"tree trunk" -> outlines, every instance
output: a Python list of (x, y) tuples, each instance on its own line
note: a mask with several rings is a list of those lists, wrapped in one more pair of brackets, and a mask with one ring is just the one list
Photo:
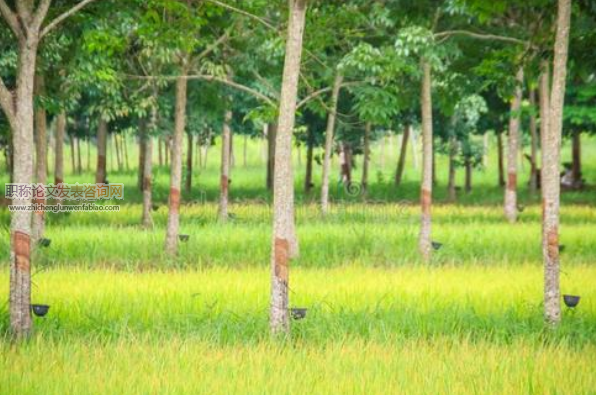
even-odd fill
[(470, 158), (466, 158), (464, 163), (465, 169), (465, 191), (466, 193), (470, 193), (472, 189), (472, 174), (473, 170), (472, 165)]
[[(35, 111), (35, 122), (36, 166), (36, 182), (45, 185), (47, 182), (47, 119), (46, 110), (40, 105)], [(44, 210), (36, 210), (33, 215), (32, 232), (33, 243), (43, 237), (45, 226)], [(35, 81), (35, 88), (38, 95), (45, 95), (45, 83), (43, 75), (37, 74)], [(43, 205), (45, 200), (36, 198), (33, 202), (39, 205)]]
[(121, 172), (123, 170), (122, 157), (120, 139), (120, 135), (115, 133), (113, 135), (113, 141), (115, 148), (116, 157), (118, 169)]
[(106, 121), (100, 116), (98, 127), (97, 140), (97, 162), (95, 182), (101, 184), (105, 183), (107, 178), (106, 163), (107, 134), (107, 130), (108, 126)]
[(77, 160), (77, 174), (82, 174), (82, 165), (81, 156), (80, 139), (78, 136), (75, 141), (76, 142)]
[(306, 143), (307, 147), (306, 164), (306, 170), (304, 184), (304, 188), (305, 194), (309, 195), (314, 185), (313, 184), (312, 175), (313, 177), (313, 165), (314, 143), (314, 132), (310, 126), (308, 129), (308, 134)]
[(139, 121), (140, 141), (140, 155), (143, 159), (141, 164), (142, 174), (142, 187), (143, 199), (142, 222), (142, 227), (146, 229), (151, 229), (153, 226), (153, 222), (151, 213), (152, 207), (152, 139), (147, 130), (146, 119), (142, 119)]
[(351, 175), (351, 150), (349, 144), (343, 141), (340, 146), (341, 151), (340, 152), (340, 165), (341, 181), (345, 186), (349, 186), (352, 180)]
[(496, 132), (497, 137), (497, 141), (498, 161), (498, 183), (499, 187), (501, 187), (505, 186), (504, 169), (504, 153), (502, 137), (502, 133)]
[(164, 162), (163, 161), (163, 139), (160, 137), (158, 137), (158, 163), (160, 167), (162, 167)]
[(448, 188), (448, 198), (449, 202), (455, 202), (457, 198), (457, 194), (455, 182), (456, 174), (456, 170), (455, 157), (457, 149), (457, 141), (453, 133), (449, 138), (449, 165)]
[(144, 167), (145, 143), (145, 138), (142, 134), (147, 132), (142, 129), (146, 127), (145, 121), (141, 119), (139, 121), (139, 138), (138, 136), (139, 154), (138, 170), (137, 181), (137, 185), (140, 191), (143, 191)]
[(421, 209), (422, 213), (421, 220), (421, 227), (419, 237), (419, 250), (424, 261), (429, 261), (431, 256), (431, 213), (432, 197), (433, 175), (433, 140), (432, 117), (431, 75), (431, 66), (427, 61), (423, 60), (422, 64), (423, 74), (421, 96), (422, 141), (423, 145), (422, 171), (421, 194)]
[(172, 152), (171, 138), (170, 136), (166, 136), (164, 139), (164, 146), (165, 160), (165, 164), (166, 166), (170, 165), (170, 155)]
[(366, 122), (365, 126), (363, 148), (364, 149), (363, 156), (362, 173), (361, 184), (362, 188), (362, 192), (366, 195), (368, 188), (368, 175), (369, 171), (370, 151), (370, 135), (372, 127), (370, 122)]
[(289, 334), (290, 325), (288, 288), (289, 282), (289, 260), (297, 255), (298, 249), (294, 216), (294, 190), (291, 154), (292, 135), (294, 126), (298, 85), (307, 0), (289, 0), (290, 10), (289, 23), (283, 74), (276, 145), (274, 180), (274, 208), (272, 250), (271, 257), (271, 296), (270, 329), (273, 334), (280, 333)]
[[(13, 183), (31, 184), (33, 180), (34, 124), (34, 83), (36, 59), (38, 42), (37, 34), (31, 31), (29, 37), (19, 41), (18, 73), (17, 77), (16, 100), (12, 109), (12, 116), (8, 117), (13, 131)], [(31, 302), (31, 229), (32, 215), (30, 211), (25, 210), (12, 212), (10, 230), (11, 235), (10, 298), (10, 324), (12, 332), (16, 338), (23, 338), (28, 336), (32, 329), (32, 322), (30, 306)], [(31, 205), (31, 198), (26, 199), (13, 199), (12, 205)]]
[(404, 172), (407, 153), (407, 146), (410, 134), (411, 125), (407, 124), (406, 123), (402, 137), (400, 153), (395, 178), (395, 185), (398, 186), (401, 184), (403, 177), (403, 172)]
[(510, 116), (507, 161), (507, 182), (504, 203), (504, 211), (506, 219), (511, 223), (516, 222), (518, 213), (517, 204), (517, 181), (519, 140), (520, 118), (520, 112), (522, 97), (522, 89), (524, 77), (523, 74), (523, 68), (520, 67), (516, 75), (517, 86), (515, 90), (515, 94), (511, 104), (511, 112)]
[(73, 134), (69, 134), (69, 139), (71, 155), (71, 164), (72, 174), (76, 173), (76, 151), (75, 138)]
[(64, 139), (66, 132), (66, 114), (63, 109), (57, 116), (55, 134), (55, 159), (54, 184), (60, 184), (64, 182)]
[(271, 190), (273, 187), (274, 176), (275, 154), (275, 146), (277, 131), (277, 123), (272, 123), (268, 125), (267, 136), (268, 149), (267, 168), (266, 183), (267, 189)]
[(189, 131), (187, 134), (187, 148), (186, 169), (186, 173), (185, 188), (187, 193), (190, 194), (192, 189), (192, 182), (193, 160), (193, 136)]
[(581, 131), (575, 131), (572, 135), (572, 170), (573, 184), (575, 188), (581, 187), (582, 183), (581, 158)]
[(226, 110), (224, 117), (224, 120), (222, 134), (222, 149), (220, 171), (220, 197), (218, 215), (221, 222), (226, 222), (228, 218), (228, 197), (230, 181), (229, 178), (231, 159), (231, 132), (230, 125), (233, 115), (231, 110)]
[(122, 134), (121, 139), (121, 141), (122, 145), (121, 145), (123, 156), (124, 166), (127, 172), (129, 170), (128, 151), (127, 142), (127, 138), (126, 134)]
[(329, 106), (329, 111), (326, 128), (326, 135), (324, 156), (322, 177), (321, 200), (321, 210), (323, 215), (327, 214), (329, 210), (329, 184), (331, 160), (333, 147), (335, 125), (337, 114), (337, 107), (341, 85), (343, 82), (343, 75), (337, 71), (332, 90), (331, 102)]
[(177, 78), (176, 84), (175, 124), (171, 155), (170, 178), (169, 210), (167, 224), (165, 250), (168, 255), (173, 256), (177, 254), (178, 244), (179, 222), (179, 215), (181, 196), (180, 191), (181, 185), (182, 163), (182, 142), (185, 129), (186, 115), (187, 91), (187, 84), (186, 71), (184, 68), (182, 76)]
[[(531, 169), (529, 185), (529, 189), (531, 194), (535, 194), (538, 189), (538, 173), (537, 160), (538, 140), (536, 118), (533, 111), (530, 116), (530, 126), (531, 148), (531, 152), (530, 156), (531, 162)], [(535, 89), (531, 89), (529, 94), (529, 98), (532, 108), (536, 108), (536, 93)]]
[[(233, 137), (234, 137), (232, 133), (230, 133), (230, 141), (229, 145), (230, 145), (229, 149), (230, 153), (230, 166), (231, 168), (235, 167), (235, 160), (234, 145), (234, 141)], [(231, 125), (231, 120), (230, 123)]]
[(87, 148), (86, 167), (86, 171), (90, 171), (91, 161), (91, 139), (89, 135), (87, 135), (86, 142)]
[(571, 0), (558, 0), (557, 28), (556, 39), (554, 47), (553, 78), (550, 102), (548, 126), (544, 140), (542, 169), (543, 197), (543, 252), (545, 271), (544, 304), (546, 322), (550, 324), (560, 323), (561, 317), (559, 275), (560, 270), (559, 253), (559, 220), (560, 198), (560, 181), (559, 174), (560, 152), (567, 69), (568, 48), (571, 12)]

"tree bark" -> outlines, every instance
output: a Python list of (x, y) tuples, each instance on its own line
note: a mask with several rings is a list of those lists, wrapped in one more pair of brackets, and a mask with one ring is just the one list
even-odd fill
[(57, 116), (55, 134), (55, 159), (54, 184), (60, 184), (64, 182), (64, 139), (66, 131), (66, 114), (63, 109)]
[(127, 138), (126, 134), (123, 133), (121, 137), (121, 146), (123, 155), (124, 167), (127, 171), (129, 170), (128, 151), (127, 142)]
[(344, 185), (349, 186), (352, 180), (351, 173), (351, 150), (349, 144), (344, 141), (340, 146), (340, 166), (341, 180)]
[(145, 140), (143, 135), (144, 131), (142, 129), (146, 127), (145, 121), (141, 119), (139, 121), (139, 135), (138, 139), (139, 153), (138, 172), (137, 179), (137, 186), (142, 193), (143, 189), (144, 165), (145, 145)]
[[(34, 82), (38, 41), (38, 36), (36, 32), (30, 31), (26, 38), (22, 38), (19, 43), (19, 53), (17, 70), (16, 100), (12, 109), (12, 115), (7, 117), (12, 126), (13, 136), (13, 183), (31, 184), (33, 179), (34, 125)], [(10, 298), (10, 324), (12, 332), (16, 338), (23, 338), (28, 336), (32, 329), (32, 321), (30, 308), (31, 300), (31, 230), (32, 215), (30, 211), (14, 211), (11, 216), (10, 231), (11, 235)], [(30, 205), (32, 199), (13, 199), (13, 205)]]
[(361, 181), (362, 191), (366, 196), (368, 185), (369, 162), (370, 160), (370, 135), (372, 126), (370, 122), (367, 122), (365, 126), (364, 137), (364, 148), (362, 170), (362, 176)]
[(407, 124), (406, 123), (402, 137), (400, 153), (395, 178), (395, 185), (398, 186), (401, 184), (403, 177), (403, 172), (404, 172), (407, 153), (407, 147), (410, 134), (411, 125)]
[(275, 144), (277, 132), (277, 123), (268, 124), (267, 135), (268, 154), (267, 161), (267, 168), (266, 183), (267, 189), (272, 190), (273, 188), (274, 175), (275, 155)]
[(433, 140), (432, 117), (431, 74), (431, 65), (424, 59), (422, 63), (423, 74), (421, 94), (421, 107), (423, 155), (422, 162), (421, 201), (421, 225), (419, 237), (419, 250), (423, 260), (429, 261), (431, 256), (431, 215), (432, 197), (433, 175)]
[(185, 188), (187, 193), (190, 194), (192, 189), (192, 182), (193, 160), (193, 135), (189, 132), (187, 135), (187, 148), (186, 169), (186, 173)]
[[(531, 148), (531, 152), (530, 156), (531, 160), (531, 169), (529, 185), (529, 189), (531, 194), (535, 194), (538, 189), (538, 171), (537, 162), (538, 140), (536, 117), (533, 111), (530, 116), (530, 126)], [(533, 110), (536, 106), (536, 93), (535, 89), (531, 89), (529, 95), (529, 100)]]
[(101, 184), (105, 183), (107, 175), (106, 164), (107, 135), (107, 130), (108, 126), (106, 121), (100, 116), (98, 127), (97, 140), (97, 162), (95, 182)]
[(514, 96), (511, 103), (511, 112), (510, 116), (507, 161), (507, 180), (504, 203), (504, 211), (506, 219), (511, 223), (516, 222), (518, 213), (517, 204), (517, 183), (518, 161), (519, 138), (520, 120), (520, 111), (522, 98), (523, 74), (523, 69), (521, 66), (516, 75), (516, 79), (517, 85)]
[(122, 172), (123, 168), (122, 157), (120, 139), (120, 135), (116, 133), (113, 133), (113, 141), (115, 149), (118, 171)]
[(177, 78), (176, 83), (175, 123), (171, 157), (170, 188), (169, 201), (169, 208), (167, 224), (165, 250), (168, 255), (173, 256), (177, 254), (178, 246), (179, 220), (179, 214), (181, 198), (180, 190), (181, 186), (182, 162), (182, 144), (185, 127), (186, 118), (187, 86), (186, 71), (184, 67), (182, 76)]
[(502, 137), (502, 133), (496, 132), (497, 137), (497, 141), (498, 161), (498, 183), (499, 187), (501, 187), (505, 186), (504, 167), (504, 153)]
[(228, 198), (230, 182), (229, 175), (230, 175), (231, 155), (231, 133), (230, 124), (233, 116), (232, 111), (228, 109), (225, 113), (222, 134), (222, 145), (220, 171), (220, 195), (218, 215), (221, 222), (226, 222), (228, 218)]
[[(35, 111), (35, 122), (36, 166), (36, 182), (45, 185), (47, 181), (47, 116), (45, 108), (39, 106)], [(45, 218), (43, 210), (36, 210), (33, 215), (32, 232), (33, 243), (43, 237), (45, 226)], [(45, 81), (43, 75), (37, 73), (35, 81), (35, 88), (38, 95), (45, 95)], [(45, 203), (44, 199), (35, 199), (34, 203), (41, 205)]]
[(298, 85), (307, 0), (289, 0), (290, 12), (280, 103), (275, 161), (274, 186), (274, 206), (273, 229), (271, 260), (271, 296), (270, 329), (273, 334), (280, 333), (289, 334), (290, 325), (288, 288), (289, 282), (289, 260), (297, 255), (298, 249), (294, 216), (294, 183), (291, 156), (292, 135), (294, 126)]
[(78, 137), (76, 137), (75, 143), (76, 141), (77, 160), (77, 174), (82, 174), (82, 164), (81, 157), (80, 138)]
[(340, 90), (343, 82), (343, 75), (338, 71), (335, 77), (332, 92), (331, 102), (329, 106), (329, 111), (326, 128), (325, 150), (324, 154), (322, 178), (321, 197), (321, 210), (323, 215), (327, 214), (329, 210), (329, 184), (331, 161), (333, 146), (335, 126), (337, 114), (337, 108)]
[(69, 140), (71, 155), (71, 164), (72, 174), (76, 174), (76, 151), (75, 138), (73, 134), (69, 134)]
[(543, 252), (545, 271), (544, 302), (545, 321), (550, 324), (559, 324), (561, 317), (559, 274), (560, 270), (559, 251), (559, 221), (560, 199), (560, 183), (559, 172), (561, 136), (562, 132), (565, 91), (571, 11), (571, 0), (558, 0), (558, 7), (556, 41), (554, 47), (553, 78), (550, 102), (548, 129), (544, 139), (542, 172), (543, 198)]
[(160, 167), (162, 167), (164, 162), (163, 161), (163, 140), (160, 136), (158, 139), (158, 163)]

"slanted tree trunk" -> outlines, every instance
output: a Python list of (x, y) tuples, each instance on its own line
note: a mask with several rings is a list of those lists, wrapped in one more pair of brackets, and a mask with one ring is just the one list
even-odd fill
[(572, 133), (572, 174), (574, 187), (581, 187), (582, 183), (581, 156), (581, 131), (576, 131)]
[(271, 190), (273, 187), (274, 176), (275, 154), (275, 144), (277, 132), (277, 123), (268, 124), (267, 135), (268, 154), (267, 161), (267, 168), (266, 183), (267, 189)]
[(507, 156), (507, 185), (506, 185), (504, 209), (506, 219), (511, 223), (516, 222), (518, 213), (517, 204), (517, 184), (518, 160), (520, 117), (520, 111), (522, 98), (523, 74), (523, 69), (521, 66), (517, 72), (516, 79), (517, 84), (514, 97), (511, 103), (511, 110), (509, 126), (508, 151)]
[(98, 127), (97, 140), (97, 162), (95, 182), (101, 184), (106, 182), (107, 175), (106, 162), (107, 134), (107, 130), (108, 126), (106, 121), (100, 116)]
[(294, 126), (298, 85), (307, 0), (289, 0), (290, 12), (280, 103), (275, 161), (274, 184), (274, 202), (273, 231), (271, 261), (271, 278), (270, 329), (273, 334), (280, 333), (289, 334), (290, 324), (288, 287), (289, 283), (289, 260), (298, 255), (298, 246), (295, 227), (294, 212), (294, 183), (291, 156), (292, 135)]
[(341, 86), (343, 82), (343, 75), (339, 72), (337, 72), (333, 83), (331, 102), (329, 106), (329, 110), (326, 127), (325, 150), (324, 154), (322, 178), (321, 197), (321, 211), (324, 216), (329, 212), (329, 184), (331, 161), (333, 146), (335, 125), (337, 114), (337, 107)]
[(498, 161), (498, 183), (499, 187), (501, 187), (505, 186), (504, 167), (504, 153), (502, 137), (502, 133), (496, 132), (497, 137), (497, 141)]
[(431, 213), (432, 197), (433, 175), (433, 140), (432, 117), (431, 74), (431, 65), (424, 59), (422, 63), (423, 74), (421, 94), (422, 141), (423, 147), (422, 170), (421, 195), (421, 209), (422, 213), (421, 220), (421, 225), (419, 237), (419, 250), (423, 260), (429, 261), (431, 256)]
[[(35, 177), (37, 183), (46, 185), (47, 181), (47, 119), (45, 107), (39, 106), (35, 111), (35, 126), (36, 164)], [(43, 237), (45, 226), (44, 210), (36, 210), (33, 215), (32, 230), (33, 243)], [(37, 74), (35, 80), (35, 88), (38, 95), (45, 95), (45, 81), (43, 75)], [(35, 197), (34, 202), (39, 205), (43, 205), (46, 200)]]
[(457, 150), (457, 142), (456, 137), (452, 134), (449, 138), (449, 165), (448, 188), (448, 200), (451, 202), (455, 202), (457, 198), (457, 194), (455, 182), (456, 180), (456, 168), (455, 157)]
[(556, 39), (554, 47), (553, 78), (550, 102), (548, 126), (544, 140), (542, 169), (543, 201), (543, 252), (545, 271), (544, 302), (545, 321), (553, 325), (560, 323), (561, 317), (559, 274), (560, 270), (559, 253), (559, 220), (560, 198), (560, 180), (559, 176), (560, 150), (563, 119), (563, 111), (567, 70), (568, 47), (571, 13), (571, 0), (558, 0), (558, 9)]
[(407, 124), (406, 123), (402, 137), (400, 153), (395, 178), (395, 185), (398, 186), (401, 184), (405, 167), (406, 158), (407, 154), (407, 147), (410, 134), (411, 125)]
[(231, 131), (230, 126), (233, 116), (232, 111), (228, 109), (225, 113), (222, 134), (222, 147), (220, 173), (220, 195), (218, 215), (220, 221), (225, 222), (228, 218), (228, 194), (230, 182), (229, 178), (231, 159)]
[(58, 115), (56, 120), (55, 137), (55, 158), (54, 184), (60, 184), (64, 182), (64, 139), (66, 132), (66, 114), (63, 109)]
[(313, 165), (314, 143), (314, 132), (310, 126), (308, 132), (306, 144), (307, 145), (306, 166), (305, 178), (304, 183), (304, 190), (306, 195), (310, 194), (313, 186), (313, 182), (312, 178), (313, 174)]
[(186, 69), (183, 67), (182, 75), (176, 79), (176, 92), (175, 121), (173, 141), (171, 155), (170, 189), (169, 200), (169, 207), (166, 234), (165, 250), (168, 255), (173, 256), (177, 254), (178, 246), (179, 220), (179, 214), (181, 198), (180, 190), (181, 186), (182, 164), (182, 144), (185, 127), (186, 117), (187, 91), (187, 86)]
[(193, 160), (193, 136), (189, 131), (187, 134), (187, 149), (186, 168), (187, 172), (186, 173), (185, 188), (187, 193), (190, 194), (192, 189), (192, 182)]
[(472, 189), (472, 174), (473, 170), (472, 163), (469, 157), (466, 157), (465, 162), (464, 160), (465, 174), (465, 191), (466, 193), (470, 193)]
[(142, 174), (142, 188), (143, 198), (142, 221), (142, 227), (145, 229), (151, 229), (153, 226), (153, 222), (151, 213), (152, 207), (152, 139), (147, 130), (147, 124), (145, 119), (141, 119), (139, 122), (140, 140), (140, 156), (143, 160), (141, 164)]
[(367, 122), (365, 125), (364, 137), (363, 146), (364, 151), (363, 154), (362, 176), (361, 183), (363, 193), (366, 195), (368, 188), (368, 178), (370, 155), (370, 143), (371, 123)]
[[(535, 194), (538, 189), (538, 171), (537, 162), (538, 140), (536, 118), (533, 111), (530, 115), (530, 126), (531, 148), (531, 152), (530, 156), (531, 160), (531, 169), (529, 185), (529, 189), (531, 194)], [(535, 108), (536, 106), (536, 93), (535, 89), (531, 89), (529, 95), (529, 100), (532, 107)]]

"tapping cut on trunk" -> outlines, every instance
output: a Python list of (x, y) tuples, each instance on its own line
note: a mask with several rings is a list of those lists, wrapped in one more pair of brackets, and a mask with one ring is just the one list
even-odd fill
[(30, 269), (30, 259), (31, 243), (30, 236), (25, 233), (17, 230), (14, 234), (14, 251), (16, 263), (16, 268), (20, 271), (24, 271), (28, 272)]

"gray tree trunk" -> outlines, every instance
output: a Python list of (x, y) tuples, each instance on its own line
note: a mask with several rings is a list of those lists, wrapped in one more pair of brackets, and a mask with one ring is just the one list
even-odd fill
[(77, 174), (82, 174), (82, 162), (81, 157), (80, 138), (78, 137), (76, 137), (75, 143), (76, 141), (77, 160)]
[(499, 187), (501, 187), (505, 186), (504, 167), (504, 153), (502, 137), (502, 133), (496, 132), (497, 138), (497, 142), (498, 164), (498, 183)]
[(271, 256), (271, 286), (270, 329), (273, 334), (280, 333), (289, 334), (290, 326), (288, 284), (289, 286), (289, 262), (291, 258), (297, 255), (298, 251), (294, 214), (294, 181), (291, 157), (292, 138), (294, 126), (303, 37), (307, 4), (307, 0), (289, 0), (289, 6), (290, 10), (281, 94), (276, 145), (274, 184), (274, 207), (272, 249)]
[(192, 189), (192, 183), (193, 161), (193, 135), (189, 132), (187, 135), (187, 148), (186, 169), (186, 173), (185, 188), (187, 193), (190, 194)]
[(55, 137), (55, 159), (54, 184), (60, 184), (64, 182), (64, 139), (66, 131), (66, 114), (63, 109), (58, 115), (56, 120)]
[(277, 123), (268, 124), (267, 133), (267, 148), (268, 146), (267, 166), (266, 185), (269, 190), (273, 189), (274, 174), (275, 156), (275, 144), (277, 132)]
[(139, 124), (142, 155), (143, 161), (141, 164), (142, 172), (142, 186), (143, 200), (142, 223), (142, 227), (146, 229), (151, 229), (153, 226), (152, 213), (151, 215), (152, 205), (152, 139), (146, 129), (146, 120), (142, 119)]
[(560, 152), (567, 69), (568, 48), (571, 13), (571, 0), (558, 0), (558, 9), (556, 39), (554, 47), (553, 78), (550, 102), (548, 128), (544, 139), (542, 172), (543, 198), (543, 251), (545, 271), (544, 302), (545, 321), (550, 324), (560, 323), (561, 317), (559, 274), (560, 270), (559, 251), (559, 221), (560, 199), (560, 181), (559, 174)]
[(220, 172), (220, 194), (218, 216), (220, 221), (226, 222), (228, 218), (228, 195), (230, 182), (229, 178), (231, 159), (231, 131), (230, 126), (233, 114), (231, 110), (226, 110), (224, 117), (224, 120), (222, 134), (222, 146)]
[(97, 164), (95, 182), (100, 184), (105, 183), (107, 175), (106, 166), (107, 135), (107, 121), (100, 117), (98, 126), (97, 141)]
[(181, 198), (182, 152), (182, 142), (185, 129), (186, 115), (187, 91), (187, 85), (186, 70), (183, 69), (182, 76), (177, 78), (176, 83), (175, 123), (171, 157), (169, 207), (166, 234), (165, 250), (168, 255), (173, 256), (177, 254), (178, 246), (179, 220), (179, 214)]
[(306, 166), (305, 178), (304, 183), (304, 190), (307, 195), (311, 192), (313, 185), (313, 178), (312, 180), (313, 172), (313, 165), (314, 143), (314, 131), (309, 126), (308, 131), (306, 145), (307, 145)]
[[(531, 162), (531, 171), (530, 176), (529, 189), (531, 194), (535, 194), (538, 189), (538, 171), (537, 162), (538, 140), (536, 118), (533, 111), (530, 116), (530, 126), (531, 148), (531, 152), (530, 156)], [(531, 89), (529, 95), (529, 101), (533, 108), (537, 107), (536, 106), (536, 93), (535, 89)]]
[(368, 175), (369, 171), (370, 151), (370, 143), (371, 123), (367, 122), (365, 126), (364, 139), (364, 146), (362, 174), (361, 184), (363, 193), (366, 195), (368, 188)]
[(403, 177), (403, 172), (404, 172), (407, 153), (407, 147), (410, 134), (411, 125), (407, 124), (406, 123), (402, 137), (401, 144), (400, 154), (397, 167), (395, 179), (395, 185), (398, 186), (401, 184)]
[(326, 128), (326, 135), (322, 177), (321, 198), (321, 210), (323, 215), (327, 214), (329, 210), (329, 181), (330, 177), (331, 161), (333, 146), (335, 126), (337, 114), (337, 107), (341, 85), (343, 82), (343, 75), (339, 72), (337, 72), (334, 82), (332, 92), (331, 102), (329, 107), (330, 109), (328, 116)]
[(448, 188), (448, 200), (453, 203), (457, 200), (456, 181), (456, 170), (455, 157), (457, 150), (457, 142), (456, 137), (452, 134), (449, 139), (449, 165)]
[[(47, 121), (46, 110), (41, 106), (35, 110), (35, 122), (36, 168), (36, 182), (42, 184), (47, 184)], [(36, 210), (33, 215), (32, 232), (33, 243), (43, 237), (45, 226), (44, 210)], [(36, 90), (38, 95), (45, 95), (45, 83), (43, 75), (37, 74), (35, 80)], [(46, 202), (42, 199), (35, 199), (34, 203), (42, 205)]]
[(473, 169), (472, 164), (470, 158), (466, 158), (464, 163), (465, 169), (465, 192), (469, 194), (472, 190), (472, 177)]
[(69, 136), (69, 140), (71, 155), (71, 164), (72, 174), (76, 174), (76, 149), (75, 138), (72, 132)]
[(517, 88), (516, 86), (514, 97), (511, 103), (511, 112), (509, 126), (508, 151), (507, 154), (507, 180), (504, 203), (504, 211), (506, 219), (511, 223), (516, 222), (518, 213), (517, 204), (517, 184), (518, 162), (519, 137), (520, 127), (520, 112), (523, 89), (523, 69), (521, 66), (516, 75)]
[(423, 60), (422, 64), (423, 74), (421, 94), (422, 141), (423, 147), (422, 170), (421, 193), (421, 225), (419, 237), (419, 250), (423, 260), (429, 261), (431, 256), (431, 216), (433, 175), (433, 133), (432, 122), (431, 67), (429, 63)]

